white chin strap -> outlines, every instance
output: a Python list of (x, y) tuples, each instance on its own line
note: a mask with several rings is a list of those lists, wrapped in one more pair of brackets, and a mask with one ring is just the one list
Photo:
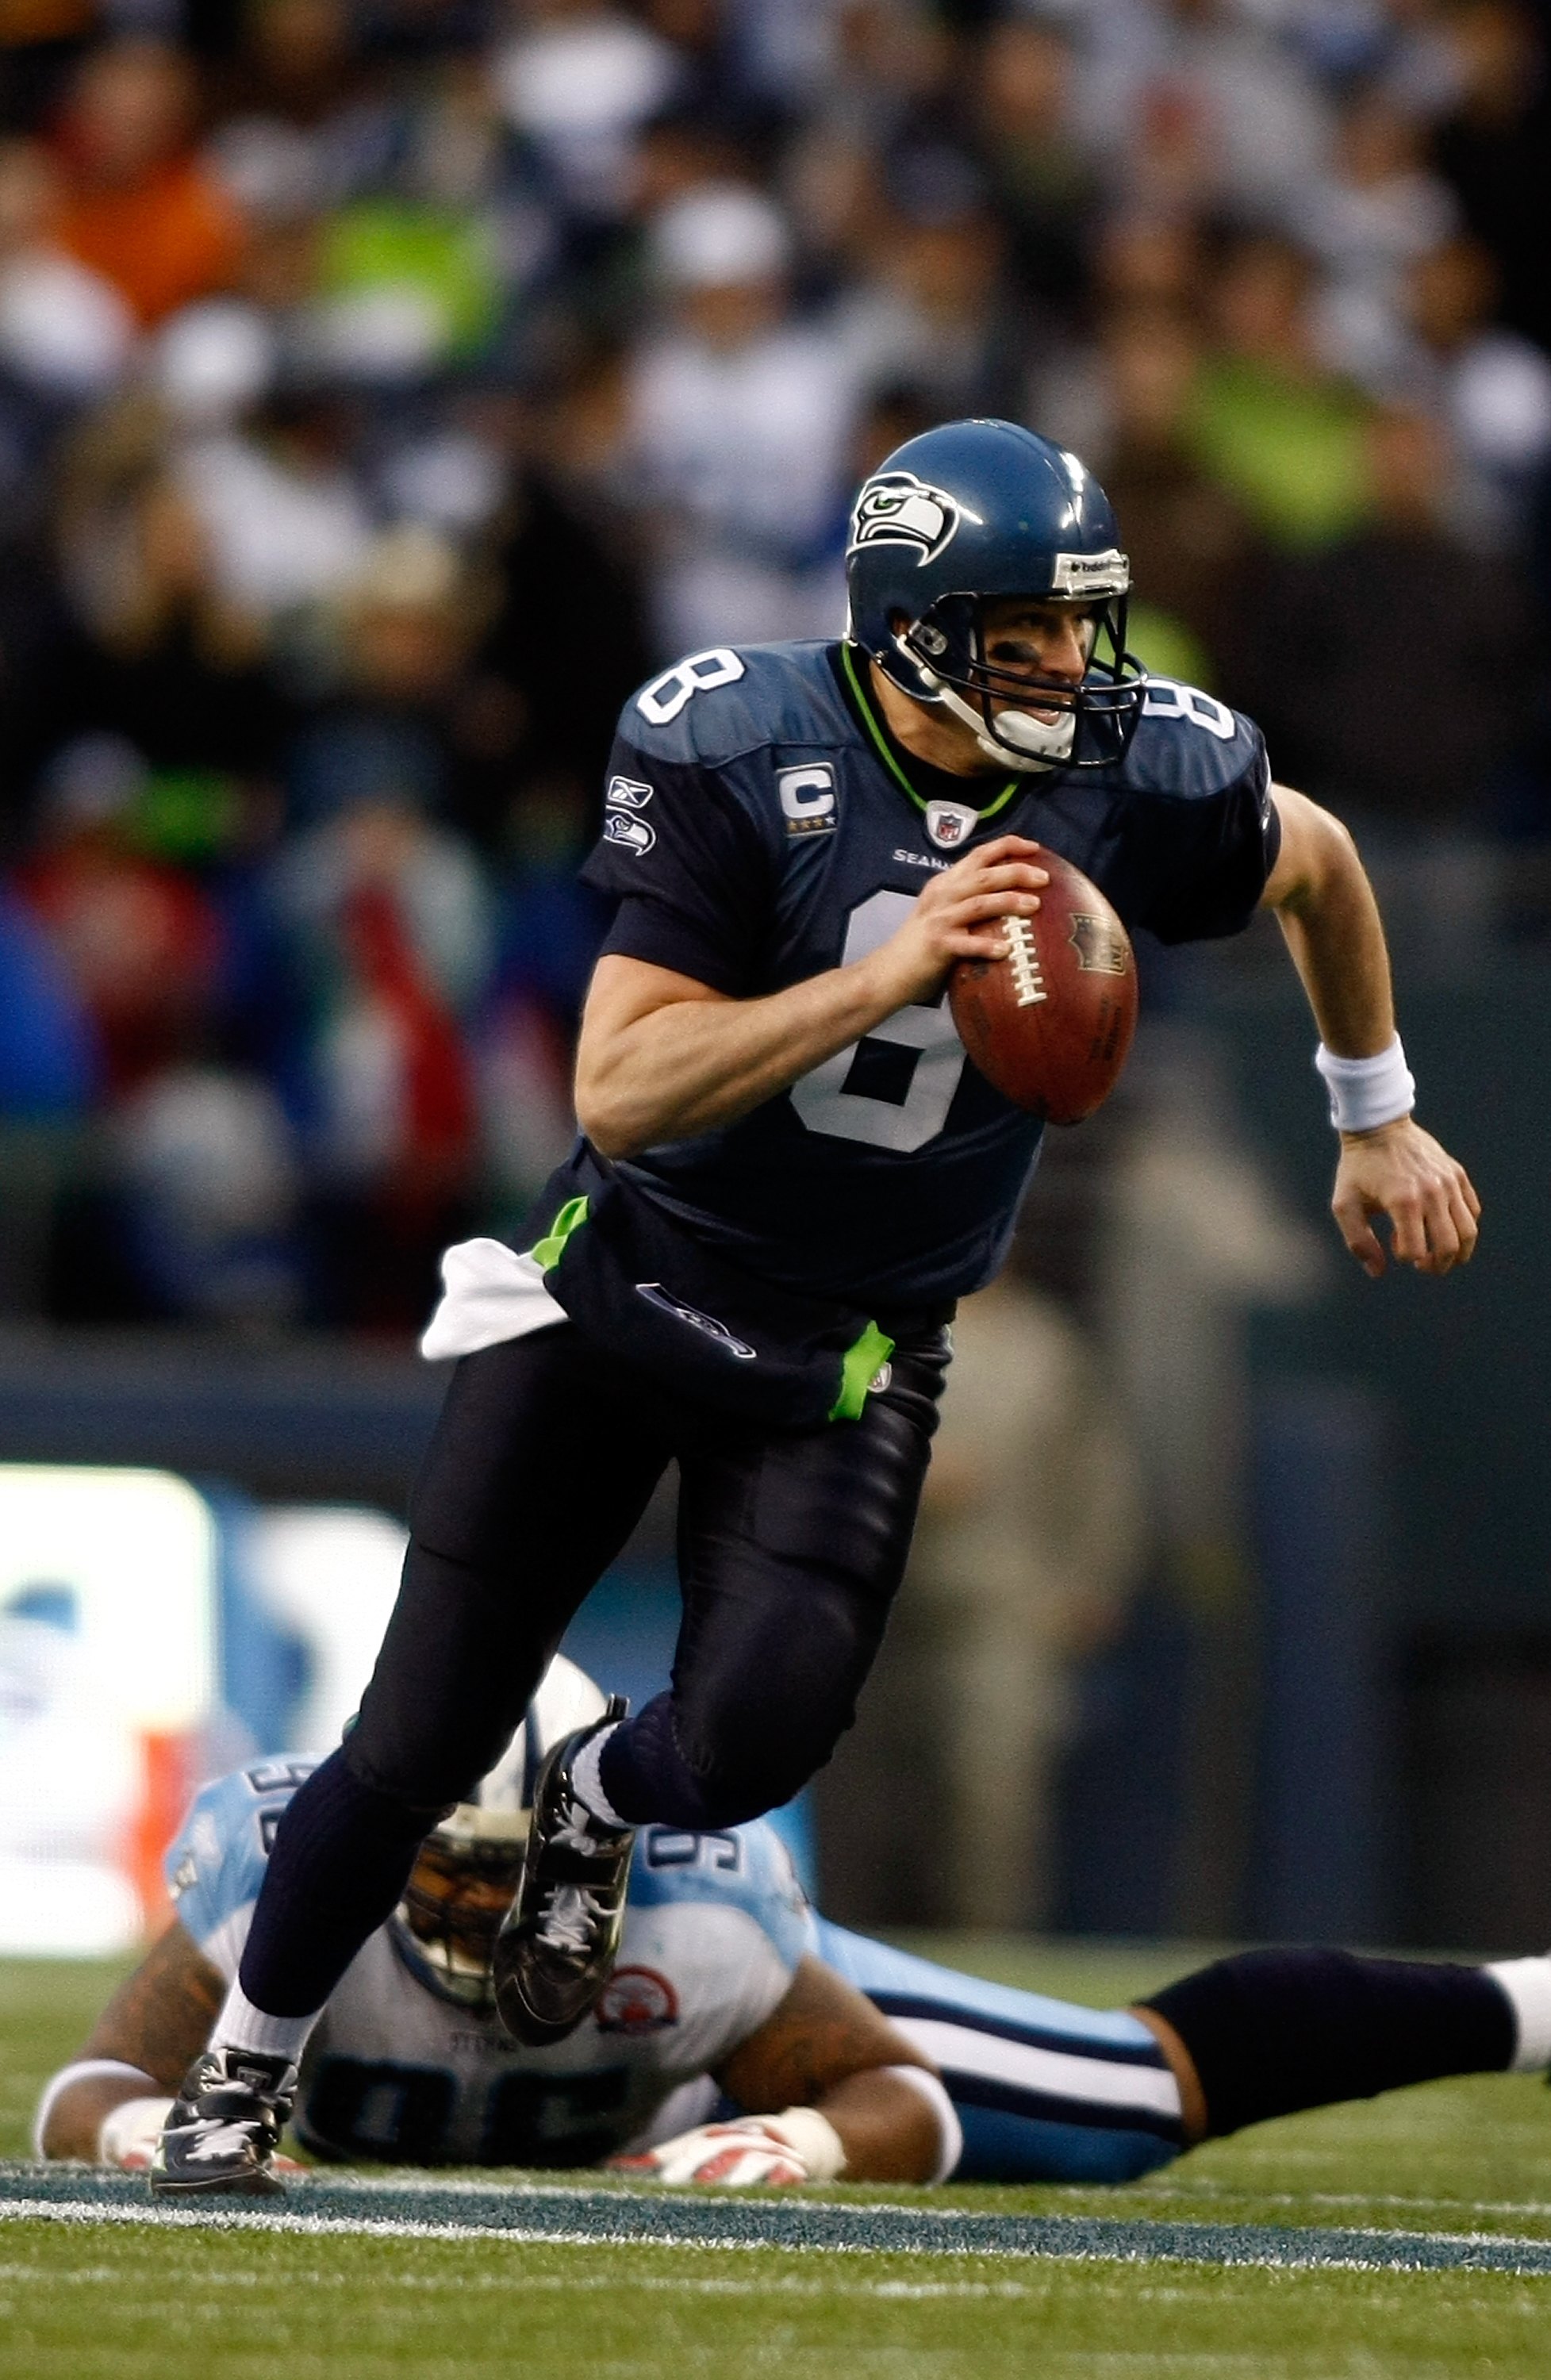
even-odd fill
[(1075, 714), (1068, 710), (1050, 722), (1011, 709), (995, 714), (995, 734), (988, 730), (983, 715), (952, 688), (937, 681), (938, 698), (971, 729), (980, 748), (997, 761), (1005, 763), (1012, 757), (1026, 769), (1051, 769), (1069, 760), (1074, 741)]
[(1046, 722), (1029, 713), (1010, 710), (996, 714), (996, 735), (988, 731), (984, 715), (937, 675), (899, 636), (894, 643), (932, 696), (971, 729), (980, 748), (997, 762), (1004, 764), (1012, 758), (1028, 771), (1058, 768), (1071, 758), (1075, 734), (1075, 712), (1067, 711), (1053, 721)]

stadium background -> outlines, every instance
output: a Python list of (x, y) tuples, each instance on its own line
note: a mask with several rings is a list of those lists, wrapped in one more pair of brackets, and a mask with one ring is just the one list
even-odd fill
[[(1323, 1221), (1330, 1152), (1301, 1002), (1269, 926), (1221, 949), (1143, 953), (1147, 1015), (1123, 1091), (1094, 1124), (1051, 1138), (1008, 1289), (970, 1318), (919, 1558), (861, 1725), (803, 1812), (827, 1906), (842, 1920), (1224, 1937), (1266, 1933), (1530, 1950), (1551, 1939), (1551, 1514), (1542, 1437), (1551, 1304), (1544, 1087), (1551, 1050), (1551, 734), (1544, 614), (1551, 557), (1546, 22), (1516, 0), (1087, 0), (1030, 8), (803, 0), (10, 0), (0, 11), (0, 1948), (108, 1948), (154, 1913), (156, 1842), (191, 1773), (337, 1725), (360, 1680), (441, 1380), (410, 1353), (447, 1238), (512, 1225), (566, 1138), (566, 1050), (599, 919), (575, 882), (620, 700), (685, 648), (839, 627), (845, 504), (859, 474), (917, 425), (961, 411), (1005, 412), (1071, 442), (1106, 481), (1134, 560), (1140, 653), (1260, 719), (1278, 770), (1356, 826), (1385, 900), (1424, 1119), (1467, 1160), (1489, 1208), (1479, 1263), (1448, 1284), (1361, 1280)], [(669, 1534), (656, 1512), (572, 1645), (610, 1682), (640, 1691), (661, 1669), (673, 1621)], [(83, 1481), (62, 1463), (168, 1473)]]

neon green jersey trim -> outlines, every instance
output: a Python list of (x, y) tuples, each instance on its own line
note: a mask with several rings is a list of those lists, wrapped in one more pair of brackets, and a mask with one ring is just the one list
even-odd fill
[[(842, 665), (879, 758), (914, 805), (924, 814), (929, 806), (909, 782), (884, 735), (854, 667), (850, 643), (842, 641)], [(1022, 777), (1013, 776), (994, 800), (978, 812), (981, 822), (994, 817), (1024, 785)]]
[(828, 1416), (829, 1421), (858, 1419), (862, 1415), (870, 1386), (892, 1353), (895, 1342), (871, 1320), (842, 1357), (841, 1390)]
[(568, 1200), (557, 1213), (547, 1233), (528, 1252), (546, 1273), (557, 1264), (571, 1235), (588, 1220), (588, 1199), (584, 1196)]

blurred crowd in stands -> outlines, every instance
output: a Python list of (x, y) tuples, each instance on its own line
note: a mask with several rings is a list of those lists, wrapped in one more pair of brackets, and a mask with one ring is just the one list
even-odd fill
[(920, 425), (969, 410), (1011, 415), (1072, 444), (1106, 481), (1133, 560), (1136, 650), (1260, 718), (1278, 771), (1383, 837), (1551, 839), (1551, 742), (1539, 606), (1551, 576), (1551, 115), (1546, 25), (1524, 0), (8, 0), (0, 9), (0, 1310), (104, 1322), (155, 1318), (406, 1332), (422, 1318), (446, 1238), (514, 1221), (567, 1138), (567, 1044), (600, 920), (576, 883), (618, 705), (652, 668), (705, 645), (838, 631), (846, 504), (859, 474)]

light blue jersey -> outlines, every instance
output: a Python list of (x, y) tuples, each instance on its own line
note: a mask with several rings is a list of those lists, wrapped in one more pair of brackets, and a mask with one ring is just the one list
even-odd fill
[[(648, 1826), (638, 1835), (620, 1959), (596, 2011), (566, 2040), (539, 2050), (512, 2042), (496, 2020), (440, 1998), (400, 1954), (391, 1926), (371, 1936), (335, 1990), (308, 2047), (294, 2120), (301, 2142), (318, 2155), (420, 2164), (580, 2166), (674, 2136), (723, 2108), (714, 2072), (776, 2010), (803, 1955), (815, 1956), (863, 1992), (941, 2072), (964, 2131), (961, 2180), (1114, 2182), (1136, 2178), (1181, 2152), (1177, 2088), (1153, 2034), (1124, 2011), (1097, 2011), (961, 1974), (830, 1925), (808, 1909), (779, 1836), (764, 1819), (713, 1834)], [(168, 1881), (185, 1929), (226, 1980), (235, 1975), (279, 1816), (313, 1761), (275, 1757), (205, 1786), (166, 1857)]]
[[(813, 1937), (813, 1920), (779, 1837), (759, 1822), (715, 1834), (646, 1827), (638, 1837), (620, 1959), (595, 2012), (565, 2040), (539, 2049), (513, 2043), (495, 2018), (447, 2001), (426, 1985), (400, 1951), (391, 1925), (372, 1934), (335, 1989), (308, 2046), (294, 2119), (299, 2139), (317, 2154), (400, 2162), (576, 2167), (671, 2136), (709, 2117), (720, 2095), (710, 2075), (775, 2010)], [(313, 1762), (273, 1758), (222, 1779), (201, 1791), (167, 1857), (167, 1877), (184, 1927), (225, 1979), (235, 1976), (279, 1816)]]

